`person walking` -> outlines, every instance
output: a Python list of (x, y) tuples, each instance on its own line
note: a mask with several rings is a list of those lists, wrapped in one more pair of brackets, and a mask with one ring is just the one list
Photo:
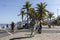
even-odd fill
[(8, 24), (7, 23), (6, 28), (8, 28)]
[(38, 29), (38, 33), (41, 34), (42, 30), (42, 25), (40, 20), (39, 28)]
[(11, 32), (14, 32), (15, 24), (13, 21), (11, 24)]

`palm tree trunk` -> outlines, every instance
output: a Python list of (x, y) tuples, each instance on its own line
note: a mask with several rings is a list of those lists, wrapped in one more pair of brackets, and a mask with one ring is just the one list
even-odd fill
[(22, 23), (23, 21), (23, 14), (22, 16)]
[(51, 26), (51, 17), (50, 19), (50, 28)]
[(50, 22), (48, 26), (49, 26), (50, 29), (51, 27), (51, 19), (50, 17)]
[(28, 13), (29, 9), (27, 7), (27, 24), (28, 22)]
[(27, 24), (28, 22), (28, 12), (27, 14)]

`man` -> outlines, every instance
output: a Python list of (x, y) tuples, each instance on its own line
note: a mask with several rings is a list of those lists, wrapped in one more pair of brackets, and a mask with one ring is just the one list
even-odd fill
[(40, 20), (39, 26), (38, 33), (41, 34), (42, 28), (42, 23), (41, 25), (42, 22)]
[(11, 24), (11, 32), (14, 32), (15, 24), (13, 21)]

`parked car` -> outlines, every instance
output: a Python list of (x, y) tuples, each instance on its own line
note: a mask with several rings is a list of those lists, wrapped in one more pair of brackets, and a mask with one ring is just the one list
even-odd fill
[(18, 24), (17, 22), (17, 29), (23, 29), (23, 25), (20, 21)]

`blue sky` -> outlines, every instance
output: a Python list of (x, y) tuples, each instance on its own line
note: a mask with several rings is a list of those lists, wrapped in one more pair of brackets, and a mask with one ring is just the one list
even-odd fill
[[(16, 16), (18, 15), (20, 10), (23, 6), (27, 0), (0, 0), (0, 23), (11, 23), (13, 20), (16, 24), (16, 22), (21, 21), (21, 16)], [(60, 15), (59, 13), (60, 13), (60, 0), (30, 0), (31, 4), (32, 2), (32, 7), (36, 7), (36, 4), (40, 2), (46, 2), (47, 4), (47, 5), (46, 9), (52, 12), (54, 12), (55, 18), (57, 15), (57, 9), (59, 9), (58, 11), (58, 15)]]

